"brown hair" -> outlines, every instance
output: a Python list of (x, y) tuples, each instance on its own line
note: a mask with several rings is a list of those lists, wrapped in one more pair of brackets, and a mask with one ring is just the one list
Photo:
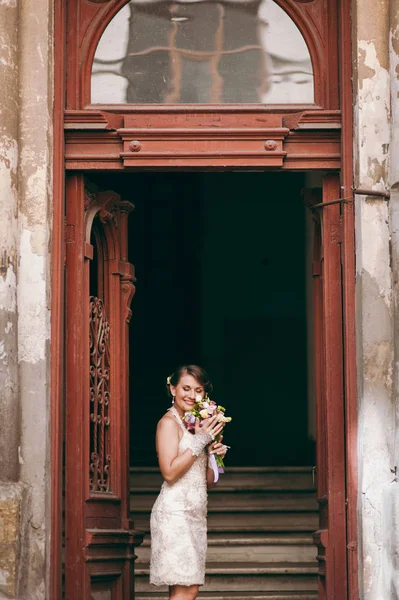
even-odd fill
[(213, 388), (212, 384), (206, 371), (201, 367), (197, 365), (184, 365), (178, 367), (174, 373), (170, 375), (168, 379), (169, 383), (166, 384), (168, 395), (171, 397), (170, 385), (177, 386), (180, 380), (183, 375), (188, 374), (195, 378), (204, 388), (206, 395), (212, 392)]

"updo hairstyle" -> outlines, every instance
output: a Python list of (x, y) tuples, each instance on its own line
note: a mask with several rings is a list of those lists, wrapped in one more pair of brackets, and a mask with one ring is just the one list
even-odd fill
[(204, 369), (197, 365), (184, 365), (178, 367), (175, 372), (169, 376), (166, 384), (167, 392), (170, 398), (174, 398), (170, 390), (170, 385), (177, 386), (182, 376), (187, 374), (193, 377), (204, 387), (205, 395), (212, 393), (213, 388), (212, 384), (207, 373)]

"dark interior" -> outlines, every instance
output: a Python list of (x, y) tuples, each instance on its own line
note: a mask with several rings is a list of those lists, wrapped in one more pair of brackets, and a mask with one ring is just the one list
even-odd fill
[(156, 465), (154, 437), (157, 422), (169, 406), (165, 385), (167, 376), (180, 364), (198, 363), (207, 369), (214, 384), (213, 398), (225, 407), (233, 420), (226, 430), (224, 441), (232, 447), (226, 462), (232, 466), (313, 465), (313, 446), (308, 435), (308, 398), (305, 253), (305, 210), (301, 191), (304, 186), (304, 175), (300, 173), (248, 172), (143, 172), (108, 176), (99, 182), (102, 187), (112, 188), (135, 205), (129, 224), (129, 259), (135, 264), (137, 281), (130, 332), (131, 465)]

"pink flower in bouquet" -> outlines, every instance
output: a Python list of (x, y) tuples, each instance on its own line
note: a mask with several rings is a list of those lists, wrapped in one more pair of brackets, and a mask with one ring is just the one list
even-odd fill
[(214, 402), (212, 400), (208, 408), (208, 412), (210, 416), (213, 416), (217, 409), (217, 404)]
[(194, 431), (195, 427), (196, 417), (192, 414), (190, 412), (186, 412), (183, 418), (183, 421), (188, 431)]

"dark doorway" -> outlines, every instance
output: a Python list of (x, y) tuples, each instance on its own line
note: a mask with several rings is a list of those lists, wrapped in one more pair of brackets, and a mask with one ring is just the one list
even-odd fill
[(165, 384), (167, 376), (180, 364), (198, 363), (208, 370), (214, 384), (214, 399), (225, 407), (234, 420), (226, 431), (225, 440), (232, 447), (227, 461), (230, 466), (314, 465), (313, 444), (308, 435), (308, 397), (306, 271), (305, 262), (306, 234), (304, 201), (301, 195), (305, 176), (301, 173), (249, 172), (140, 172), (113, 176), (109, 186), (135, 204), (129, 226), (129, 260), (136, 266), (137, 290), (132, 305), (133, 314), (130, 328), (131, 464), (135, 466), (157, 465), (154, 441), (156, 424), (169, 405)]

